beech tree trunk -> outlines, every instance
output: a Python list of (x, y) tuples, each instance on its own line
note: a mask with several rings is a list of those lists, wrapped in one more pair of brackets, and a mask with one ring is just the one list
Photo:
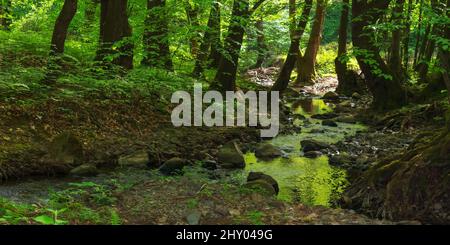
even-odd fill
[[(198, 78), (204, 70), (208, 57), (208, 53), (210, 49), (212, 51), (217, 44), (216, 42), (220, 42), (220, 3), (216, 1), (213, 1), (208, 22), (206, 31), (205, 31), (203, 39), (201, 43), (197, 57), (193, 74), (194, 77)], [(212, 39), (217, 38), (217, 34), (219, 31), (219, 40), (214, 40)], [(218, 52), (217, 48), (214, 52)], [(213, 62), (212, 60), (209, 61)], [(220, 60), (220, 54), (219, 57)]]
[(338, 50), (338, 54), (335, 60), (335, 71), (337, 75), (338, 81), (338, 86), (335, 91), (340, 94), (347, 95), (351, 95), (355, 92), (360, 92), (361, 88), (357, 81), (357, 75), (355, 71), (349, 71), (347, 67), (347, 43), (348, 35), (347, 33), (348, 29), (349, 17), (349, 13), (350, 7), (349, 0), (343, 0), (343, 3), (341, 13), (339, 29)]
[(213, 87), (219, 87), (223, 91), (235, 91), (236, 87), (236, 76), (240, 52), (242, 45), (245, 29), (248, 25), (250, 17), (249, 4), (249, 0), (234, 0), (232, 16), (228, 30), (228, 33), (224, 43), (224, 53), (219, 63), (218, 69)]
[(42, 82), (47, 84), (51, 84), (55, 83), (60, 74), (60, 68), (61, 56), (64, 52), (64, 48), (69, 26), (71, 22), (77, 11), (77, 0), (65, 0), (62, 8), (56, 20), (53, 32), (52, 37), (50, 48), (50, 57), (47, 65), (47, 69), (45, 77)]
[[(386, 9), (389, 4), (389, 0), (373, 0), (369, 2), (368, 0), (353, 0), (352, 5), (352, 39), (354, 48), (360, 51), (355, 54), (356, 58), (365, 78), (368, 87), (373, 96), (373, 100), (372, 107), (377, 110), (386, 110), (396, 108), (406, 103), (406, 95), (405, 91), (401, 86), (398, 80), (395, 79), (380, 55), (378, 48), (374, 43), (375, 30), (368, 27), (380, 19), (382, 12), (373, 10), (379, 10)], [(370, 54), (369, 59), (366, 57)]]
[(108, 65), (107, 57), (112, 56), (112, 61), (111, 63), (122, 67), (125, 69), (133, 69), (133, 45), (130, 40), (126, 40), (132, 36), (132, 30), (128, 20), (127, 8), (128, 0), (101, 0), (100, 32), (100, 42), (99, 49), (97, 52), (96, 60), (100, 61)]
[(165, 0), (148, 0), (147, 3), (148, 14), (145, 21), (145, 27), (143, 40), (145, 52), (142, 64), (146, 66), (160, 68), (173, 71), (173, 65), (170, 52), (169, 37), (168, 18)]
[(298, 76), (296, 82), (298, 84), (305, 84), (312, 83), (315, 75), (315, 66), (317, 54), (319, 49), (321, 40), (325, 14), (326, 4), (326, 0), (317, 0), (317, 3), (315, 15), (315, 19), (311, 30), (310, 37), (304, 56), (299, 58), (297, 65), (298, 65)]
[[(300, 42), (307, 24), (312, 6), (312, 0), (306, 0), (302, 12), (300, 19), (298, 20), (298, 24), (295, 23), (295, 18), (290, 18), (294, 22), (292, 26), (291, 37), (291, 41), (287, 57), (283, 65), (279, 75), (275, 83), (272, 88), (272, 91), (276, 91), (283, 92), (287, 88), (290, 81), (291, 75), (297, 61), (300, 54)], [(290, 3), (291, 9), (295, 6), (295, 1)]]
[(56, 20), (52, 36), (51, 45), (50, 49), (52, 54), (60, 54), (64, 53), (64, 48), (67, 35), (69, 26), (71, 22), (77, 11), (77, 0), (65, 0), (61, 11), (59, 15)]

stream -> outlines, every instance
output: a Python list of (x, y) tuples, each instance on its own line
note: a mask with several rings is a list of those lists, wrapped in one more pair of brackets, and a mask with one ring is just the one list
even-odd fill
[(313, 159), (304, 157), (301, 149), (300, 140), (313, 139), (322, 142), (333, 144), (366, 128), (361, 124), (337, 123), (339, 127), (328, 127), (321, 124), (322, 120), (311, 118), (312, 115), (323, 114), (333, 111), (333, 105), (325, 103), (322, 99), (310, 98), (304, 98), (289, 104), (295, 115), (302, 115), (301, 119), (292, 120), (295, 125), (301, 126), (302, 130), (298, 133), (289, 135), (281, 135), (268, 142), (286, 152), (286, 156), (267, 161), (258, 160), (253, 152), (245, 155), (247, 171), (262, 172), (271, 176), (278, 182), (280, 188), (279, 199), (290, 202), (300, 202), (309, 205), (331, 206), (340, 196), (348, 182), (346, 176), (346, 171), (329, 165), (327, 156), (323, 155)]
[[(303, 157), (300, 141), (306, 139), (311, 139), (328, 143), (335, 143), (347, 136), (351, 136), (358, 131), (365, 130), (364, 126), (359, 124), (337, 123), (338, 127), (323, 126), (320, 119), (311, 118), (312, 115), (327, 113), (333, 111), (333, 105), (316, 98), (302, 98), (289, 105), (294, 113), (293, 125), (301, 126), (301, 132), (287, 135), (280, 135), (268, 142), (287, 153), (282, 157), (267, 161), (258, 160), (253, 152), (245, 154), (246, 168), (241, 180), (245, 182), (246, 173), (253, 171), (266, 173), (276, 179), (280, 188), (278, 199), (289, 202), (299, 202), (309, 205), (331, 206), (340, 196), (347, 184), (346, 174), (344, 170), (330, 166), (326, 154), (314, 159)], [(94, 177), (31, 178), (20, 181), (10, 181), (0, 185), (0, 197), (22, 203), (36, 203), (48, 200), (51, 192), (67, 189), (72, 183), (87, 182), (93, 182), (101, 184), (107, 184), (112, 181), (119, 181), (129, 183), (136, 183), (151, 178), (147, 170), (137, 169), (119, 169), (112, 171), (104, 172)]]

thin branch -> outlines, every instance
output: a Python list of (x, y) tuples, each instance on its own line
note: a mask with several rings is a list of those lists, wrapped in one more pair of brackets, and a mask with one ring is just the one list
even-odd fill
[(253, 7), (252, 7), (250, 11), (250, 15), (254, 13), (265, 1), (266, 0), (259, 0), (259, 1), (255, 3)]

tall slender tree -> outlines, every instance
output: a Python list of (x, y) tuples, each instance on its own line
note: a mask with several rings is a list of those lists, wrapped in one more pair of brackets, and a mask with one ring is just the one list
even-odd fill
[(216, 76), (214, 80), (213, 87), (217, 87), (223, 91), (234, 91), (236, 88), (236, 76), (240, 52), (242, 45), (245, 29), (248, 25), (252, 14), (265, 0), (259, 0), (251, 9), (249, 5), (249, 0), (234, 0), (231, 20), (228, 28), (228, 32), (224, 44), (224, 53), (221, 58), (218, 68)]
[(65, 43), (67, 36), (69, 27), (77, 11), (78, 0), (65, 0), (62, 8), (57, 18), (54, 26), (50, 48), (50, 58), (47, 65), (47, 70), (45, 78), (44, 77), (43, 82), (49, 84), (53, 84), (57, 79), (60, 74), (60, 65), (61, 59), (60, 55), (64, 53)]
[(213, 53), (218, 53), (213, 55), (219, 57), (214, 57), (209, 60), (211, 62), (218, 62), (215, 60), (220, 59), (220, 56), (217, 45), (220, 44), (220, 3), (217, 1), (213, 1), (211, 7), (210, 14), (207, 25), (207, 28), (204, 33), (203, 39), (200, 46), (195, 65), (193, 73), (194, 77), (199, 77), (203, 71), (206, 65), (208, 57), (208, 52)]
[(303, 56), (299, 58), (297, 63), (298, 67), (298, 74), (296, 82), (298, 84), (305, 84), (312, 83), (315, 75), (315, 66), (317, 55), (319, 48), (322, 36), (322, 32), (324, 23), (325, 15), (325, 11), (327, 3), (327, 0), (317, 0), (314, 22), (311, 31), (310, 36), (307, 47)]
[(129, 23), (127, 10), (128, 4), (128, 0), (101, 0), (100, 32), (100, 44), (97, 53), (96, 60), (103, 62), (106, 64), (109, 63), (107, 57), (112, 57), (112, 64), (118, 65), (126, 69), (133, 69), (133, 45), (129, 39), (132, 35), (132, 30)]
[(338, 48), (338, 52), (337, 56), (335, 60), (335, 71), (337, 75), (338, 81), (338, 85), (336, 91), (340, 94), (347, 95), (351, 95), (355, 92), (361, 92), (361, 87), (357, 80), (357, 74), (353, 71), (348, 69), (347, 62), (348, 58), (347, 49), (348, 29), (350, 5), (349, 0), (343, 0), (340, 21), (339, 27)]
[(143, 65), (151, 67), (163, 68), (169, 70), (173, 70), (172, 58), (170, 52), (168, 19), (166, 5), (166, 0), (147, 0), (147, 8), (148, 12), (145, 21), (145, 27), (143, 40), (144, 44), (144, 57), (142, 61)]
[(50, 49), (52, 54), (61, 54), (64, 52), (64, 48), (69, 26), (77, 11), (78, 0), (65, 0), (62, 8), (59, 15), (56, 20), (52, 36), (51, 45)]
[(296, 18), (293, 18), (293, 15), (295, 15), (295, 11), (292, 10), (296, 7), (295, 0), (291, 0), (290, 4), (291, 12), (291, 21), (294, 22), (291, 26), (291, 41), (287, 57), (283, 65), (279, 75), (275, 83), (272, 88), (272, 91), (278, 91), (282, 92), (287, 88), (290, 81), (291, 75), (300, 54), (300, 42), (306, 27), (308, 21), (312, 6), (312, 0), (306, 0), (300, 18), (296, 24)]

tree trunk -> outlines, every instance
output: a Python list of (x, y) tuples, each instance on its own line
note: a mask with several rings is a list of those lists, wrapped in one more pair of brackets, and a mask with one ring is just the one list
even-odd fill
[[(275, 83), (272, 88), (272, 91), (278, 91), (282, 92), (287, 88), (290, 81), (291, 75), (300, 52), (300, 41), (303, 34), (306, 26), (308, 22), (309, 17), (312, 6), (312, 0), (306, 0), (301, 15), (300, 20), (298, 20), (298, 24), (294, 23), (291, 33), (291, 42), (289, 50), (287, 56), (286, 60), (283, 65), (279, 75)], [(295, 0), (293, 5), (291, 2), (290, 6), (295, 6)], [(296, 20), (291, 18), (293, 22)]]
[[(133, 45), (128, 38), (132, 36), (132, 31), (128, 19), (127, 8), (128, 0), (101, 0), (100, 32), (100, 44), (96, 59), (97, 60), (108, 64), (107, 58), (112, 56), (112, 61), (111, 63), (122, 67), (125, 69), (132, 69), (133, 65)], [(119, 46), (118, 48), (114, 46)]]
[(245, 31), (250, 19), (249, 0), (234, 0), (232, 16), (228, 30), (228, 33), (224, 43), (224, 53), (219, 63), (218, 69), (213, 86), (218, 86), (223, 91), (235, 91), (236, 85), (236, 73), (237, 73), (239, 57)]
[(11, 11), (12, 5), (12, 1), (10, 0), (0, 0), (0, 29), (9, 30), (12, 23)]
[[(217, 47), (213, 48), (220, 43), (220, 3), (216, 1), (213, 1), (208, 21), (207, 26), (197, 57), (193, 74), (194, 77), (198, 78), (204, 70), (208, 57), (208, 53), (211, 48), (212, 53), (214, 48), (216, 53), (218, 53)], [(212, 62), (216, 61), (210, 60)], [(220, 60), (220, 53), (219, 58)]]
[(147, 3), (148, 14), (145, 21), (145, 27), (143, 40), (144, 42), (144, 57), (142, 64), (150, 67), (154, 67), (166, 69), (172, 71), (173, 67), (172, 59), (170, 53), (169, 36), (168, 19), (165, 0), (148, 0)]
[(191, 2), (187, 1), (186, 6), (186, 12), (188, 21), (192, 31), (192, 35), (190, 38), (190, 46), (191, 56), (196, 57), (198, 53), (199, 49), (199, 43), (201, 39), (201, 37), (199, 31), (200, 26), (198, 16), (198, 11), (199, 11), (198, 7), (194, 7), (189, 3)]
[(393, 19), (394, 29), (392, 33), (392, 40), (391, 44), (390, 53), (389, 65), (395, 79), (399, 79), (402, 83), (405, 77), (402, 65), (401, 52), (402, 29), (403, 11), (404, 4), (404, 0), (396, 0), (395, 5), (393, 11)]
[(52, 37), (50, 51), (51, 49), (51, 54), (60, 54), (64, 53), (64, 48), (67, 35), (69, 26), (71, 22), (77, 11), (77, 0), (65, 0), (61, 11), (59, 15), (56, 20), (54, 28)]
[(320, 44), (322, 36), (322, 32), (324, 23), (325, 12), (326, 6), (326, 0), (317, 0), (317, 4), (316, 8), (315, 19), (311, 30), (310, 37), (304, 56), (299, 59), (297, 64), (298, 66), (298, 76), (296, 82), (298, 84), (307, 84), (312, 82), (315, 75), (315, 67), (316, 59)]
[(264, 27), (264, 22), (262, 18), (261, 18), (256, 21), (257, 40), (257, 50), (258, 54), (256, 63), (253, 68), (258, 68), (262, 67), (264, 61), (267, 55), (268, 48), (265, 42)]
[(348, 70), (347, 67), (347, 58), (346, 60), (347, 52), (347, 30), (349, 14), (349, 0), (343, 0), (342, 10), (341, 13), (339, 29), (338, 50), (338, 54), (335, 60), (335, 69), (338, 79), (338, 83), (337, 92), (341, 94), (349, 94), (356, 88), (352, 88), (351, 81), (347, 77)]
[(405, 92), (398, 80), (395, 79), (380, 55), (378, 47), (373, 43), (374, 29), (368, 27), (375, 23), (380, 19), (382, 12), (377, 10), (387, 9), (390, 0), (377, 0), (368, 2), (368, 0), (353, 0), (352, 5), (352, 39), (354, 48), (359, 51), (355, 55), (361, 69), (364, 74), (367, 85), (373, 96), (373, 100), (372, 107), (377, 110), (384, 110), (396, 108), (406, 103)]
[(51, 84), (55, 83), (61, 72), (60, 70), (61, 56), (64, 52), (64, 48), (69, 26), (71, 22), (77, 11), (77, 0), (65, 0), (62, 8), (59, 15), (56, 20), (53, 32), (52, 37), (50, 48), (50, 57), (47, 65), (47, 69), (45, 77), (42, 82), (47, 84)]

